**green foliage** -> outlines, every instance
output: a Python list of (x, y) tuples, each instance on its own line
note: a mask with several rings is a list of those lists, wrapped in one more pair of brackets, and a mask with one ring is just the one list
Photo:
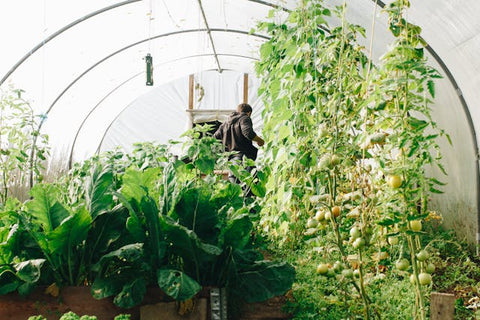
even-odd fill
[[(63, 320), (97, 320), (97, 316), (91, 316), (87, 315), (79, 316), (75, 313), (71, 311), (69, 311), (61, 316), (60, 319)], [(130, 314), (121, 314), (116, 316), (115, 316), (114, 320), (128, 320), (132, 319)], [(47, 320), (47, 318), (41, 315), (36, 315), (38, 316), (32, 316), (27, 319), (29, 320)]]
[[(425, 298), (431, 287), (419, 285), (418, 275), (425, 270), (427, 262), (417, 257), (423, 248), (421, 222), (435, 214), (428, 210), (428, 193), (441, 193), (442, 182), (425, 174), (425, 167), (436, 164), (443, 172), (437, 139), (445, 135), (431, 118), (429, 105), (435, 93), (434, 79), (439, 77), (438, 72), (427, 65), (419, 28), (405, 21), (403, 14), (409, 1), (393, 1), (384, 10), (389, 16), (389, 26), (396, 39), (377, 67), (373, 66), (356, 39), (366, 33), (362, 27), (346, 22), (346, 4), (329, 10), (319, 1), (305, 1), (300, 8), (291, 12), (285, 23), (264, 22), (259, 26), (272, 36), (261, 48), (261, 59), (257, 64), (257, 72), (262, 78), (261, 92), (265, 99), (264, 132), (266, 144), (264, 166), (272, 169), (265, 186), (260, 225), (274, 242), (292, 250), (305, 246), (317, 248), (321, 254), (323, 265), (319, 273), (331, 278), (341, 291), (354, 293), (344, 295), (341, 301), (355, 314), (362, 314), (364, 319), (376, 318), (382, 310), (375, 294), (383, 284), (375, 279), (399, 258), (409, 258), (411, 267), (406, 274), (399, 273), (407, 281), (411, 273), (416, 280), (412, 288), (415, 293), (414, 307), (409, 309), (413, 318), (426, 319)], [(347, 274), (356, 272), (359, 278), (334, 277), (336, 271), (341, 269)], [(340, 22), (337, 27), (331, 27), (326, 22), (329, 15), (335, 16)], [(395, 237), (397, 244), (388, 244), (388, 238)], [(395, 277), (395, 271), (384, 276)]]
[[(251, 301), (260, 301), (283, 293), (290, 288), (294, 278), (294, 269), (288, 264), (264, 260), (253, 244), (253, 224), (245, 207), (240, 186), (223, 180), (204, 165), (211, 156), (213, 143), (208, 136), (186, 145), (196, 150), (190, 163), (176, 160), (162, 163), (161, 167), (137, 166), (123, 167), (131, 159), (119, 153), (112, 153), (113, 159), (96, 158), (78, 166), (59, 184), (38, 184), (31, 191), (32, 199), (22, 204), (9, 199), (1, 216), (0, 233), (2, 250), (0, 257), (4, 263), (0, 270), (0, 291), (4, 293), (16, 290), (25, 294), (37, 285), (56, 282), (57, 286), (91, 284), (92, 295), (98, 299), (113, 297), (113, 302), (120, 307), (128, 308), (138, 305), (143, 299), (148, 285), (158, 285), (166, 294), (179, 301), (191, 299), (204, 286), (226, 287), (240, 299)], [(33, 248), (34, 260), (20, 241), (25, 237)], [(144, 154), (150, 164), (155, 163), (154, 158)]]

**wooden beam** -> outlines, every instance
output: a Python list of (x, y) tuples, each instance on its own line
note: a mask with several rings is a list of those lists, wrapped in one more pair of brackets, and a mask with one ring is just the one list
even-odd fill
[(454, 318), (455, 300), (455, 296), (452, 294), (432, 292), (430, 301), (431, 309), (431, 320), (453, 320)]
[(246, 73), (244, 73), (243, 91), (243, 103), (248, 103), (248, 74)]
[(193, 109), (194, 90), (194, 76), (192, 73), (189, 77), (189, 98), (188, 109), (191, 110)]

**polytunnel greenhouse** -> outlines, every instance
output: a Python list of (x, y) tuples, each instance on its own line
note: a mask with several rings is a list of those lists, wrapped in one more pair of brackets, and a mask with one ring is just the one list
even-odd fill
[(480, 315), (480, 171), (479, 167), (480, 97), (480, 2), (473, 0), (456, 1), (412, 0), (168, 0), (4, 1), (0, 5), (1, 53), (0, 58), (0, 319), (442, 319), (477, 319)]

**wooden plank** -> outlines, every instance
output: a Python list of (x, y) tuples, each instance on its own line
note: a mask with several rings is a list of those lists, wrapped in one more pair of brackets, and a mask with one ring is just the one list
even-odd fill
[(431, 310), (431, 320), (454, 320), (455, 296), (452, 294), (442, 293), (432, 292), (430, 300)]
[(194, 90), (194, 76), (192, 73), (189, 77), (189, 98), (188, 109), (192, 110), (193, 108)]
[(246, 73), (244, 74), (243, 91), (243, 103), (248, 103), (248, 74)]

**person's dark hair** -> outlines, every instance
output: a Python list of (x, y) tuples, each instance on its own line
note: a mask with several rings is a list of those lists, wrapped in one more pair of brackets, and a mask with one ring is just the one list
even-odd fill
[(252, 112), (252, 107), (248, 104), (246, 103), (242, 103), (237, 106), (237, 112), (247, 113)]

